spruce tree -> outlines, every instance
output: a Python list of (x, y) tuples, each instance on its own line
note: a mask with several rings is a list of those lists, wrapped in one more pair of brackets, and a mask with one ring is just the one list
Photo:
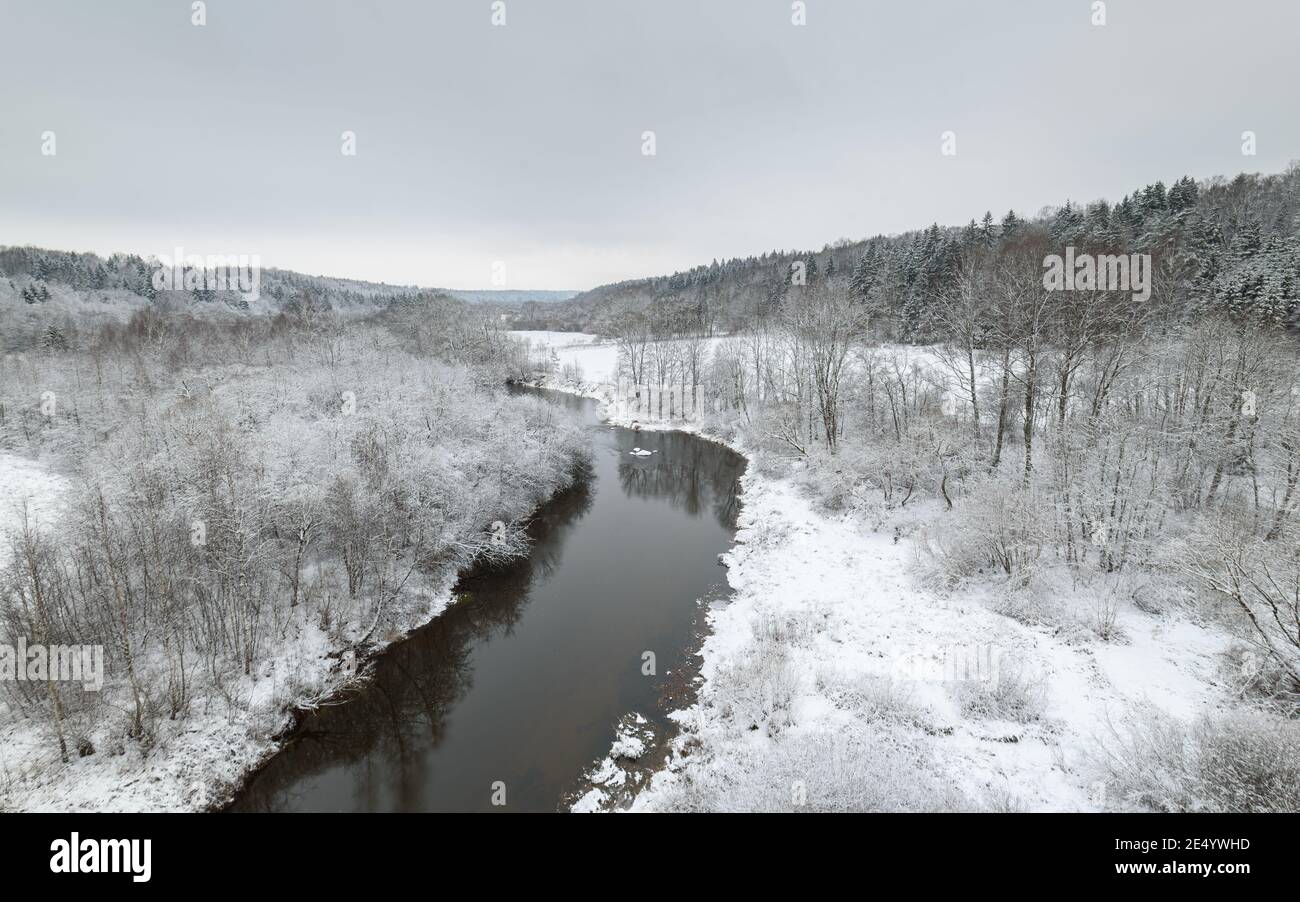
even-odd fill
[(868, 300), (879, 283), (881, 266), (881, 262), (875, 241), (868, 243), (850, 279), (850, 289), (855, 296), (863, 301)]
[(1022, 225), (1022, 221), (1017, 215), (1014, 210), (1009, 210), (1003, 218), (1001, 222), (1001, 237), (1008, 238), (1015, 234)]
[(67, 351), (69, 348), (69, 342), (61, 330), (55, 324), (49, 324), (42, 335), (41, 342), (42, 348), (51, 351)]
[(1071, 202), (1067, 201), (1065, 205), (1056, 212), (1050, 227), (1050, 232), (1054, 240), (1060, 243), (1070, 243), (1078, 238), (1082, 229), (1082, 222), (1081, 218)]

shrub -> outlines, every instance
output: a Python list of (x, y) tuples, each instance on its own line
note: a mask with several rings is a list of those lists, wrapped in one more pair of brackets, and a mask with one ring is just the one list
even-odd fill
[(1250, 709), (1216, 717), (1202, 716), (1189, 725), (1152, 708), (1122, 730), (1113, 728), (1109, 742), (1100, 744), (1094, 759), (1104, 778), (1108, 796), (1128, 805), (1168, 812), (1199, 811), (1240, 812), (1294, 812), (1300, 809), (1300, 723)]
[(948, 518), (925, 532), (925, 545), (937, 565), (930, 574), (949, 586), (958, 585), (976, 576), (997, 574), (1009, 578), (1015, 578), (1037, 561), (1043, 550), (1039, 510), (1030, 492), (1017, 483), (995, 478), (979, 483), (954, 509)]
[(794, 724), (794, 705), (800, 686), (799, 675), (792, 664), (786, 647), (768, 639), (759, 638), (749, 646), (748, 652), (739, 662), (721, 670), (714, 679), (713, 689), (723, 714), (742, 730), (765, 729), (768, 735), (774, 735)]
[(875, 724), (861, 730), (782, 737), (776, 749), (729, 748), (726, 761), (709, 760), (684, 769), (651, 805), (665, 810), (724, 812), (937, 812), (968, 809), (974, 806), (937, 767), (923, 745), (913, 741), (905, 731)]
[(1041, 674), (1033, 672), (1023, 663), (1003, 660), (992, 680), (964, 680), (953, 684), (953, 693), (965, 717), (1004, 720), (1022, 723), (1031, 723), (1041, 718), (1045, 712), (1047, 703), (1046, 687)]

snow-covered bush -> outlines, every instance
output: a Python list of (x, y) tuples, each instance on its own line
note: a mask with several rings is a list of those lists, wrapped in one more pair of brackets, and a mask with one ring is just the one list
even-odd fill
[(991, 478), (981, 482), (945, 516), (924, 533), (924, 543), (936, 565), (929, 573), (940, 584), (952, 587), (978, 576), (1012, 579), (1023, 576), (1043, 553), (1043, 532), (1036, 500), (1031, 492), (1020, 485), (1003, 479)]
[(952, 691), (964, 716), (973, 718), (1003, 720), (1021, 723), (1029, 723), (1039, 720), (1045, 712), (1047, 703), (1047, 691), (1043, 676), (1021, 661), (1002, 659), (992, 679), (962, 680), (952, 683)]
[(1296, 685), (1293, 674), (1279, 663), (1276, 657), (1262, 651), (1258, 647), (1245, 643), (1236, 643), (1224, 654), (1223, 675), (1226, 682), (1241, 697), (1264, 703), (1284, 715), (1293, 715), (1300, 710), (1300, 689)]
[(1182, 545), (1177, 561), (1208, 595), (1218, 614), (1236, 625), (1244, 640), (1250, 643), (1262, 657), (1269, 659), (1269, 670), (1278, 672), (1285, 692), (1300, 695), (1300, 532), (1293, 528), (1281, 529), (1271, 538), (1252, 531), (1244, 513), (1235, 517), (1226, 512), (1221, 518), (1201, 518), (1186, 544)]
[(909, 683), (878, 676), (868, 676), (864, 678), (847, 678), (836, 670), (818, 672), (818, 690), (839, 709), (850, 713), (856, 722), (865, 724), (882, 722), (898, 725), (909, 725), (923, 730), (928, 728), (933, 719), (926, 710), (915, 701)]
[(935, 812), (965, 810), (975, 807), (936, 764), (923, 739), (911, 729), (875, 722), (849, 725), (834, 734), (783, 735), (775, 740), (776, 748), (757, 748), (741, 744), (727, 745), (725, 761), (720, 757), (699, 763), (673, 776), (651, 803), (653, 810), (744, 812)]
[(1135, 575), (1127, 571), (1108, 573), (1091, 570), (1077, 571), (1040, 562), (1022, 572), (1022, 578), (1002, 583), (989, 593), (988, 603), (992, 610), (1025, 624), (1047, 626), (1069, 642), (1101, 641), (1122, 644), (1127, 641), (1122, 614), (1138, 606), (1136, 598), (1143, 597), (1148, 608), (1166, 603), (1162, 583), (1156, 578)]
[(735, 662), (719, 670), (712, 682), (710, 701), (720, 709), (723, 716), (741, 730), (765, 730), (768, 735), (775, 735), (794, 724), (794, 705), (800, 691), (800, 676), (791, 661), (789, 643), (797, 637), (788, 624), (767, 618), (755, 625), (754, 638)]
[(1190, 724), (1151, 708), (1100, 742), (1093, 758), (1109, 799), (1115, 805), (1147, 808), (1160, 811), (1293, 812), (1300, 810), (1300, 722), (1246, 709), (1223, 715), (1203, 715)]

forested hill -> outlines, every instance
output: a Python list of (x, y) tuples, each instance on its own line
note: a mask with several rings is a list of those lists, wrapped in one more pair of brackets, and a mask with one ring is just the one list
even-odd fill
[(329, 311), (344, 316), (363, 315), (419, 300), (447, 303), (477, 302), (486, 316), (506, 313), (516, 327), (610, 332), (625, 313), (646, 313), (670, 331), (688, 327), (708, 332), (731, 331), (778, 309), (789, 291), (794, 263), (803, 264), (808, 284), (848, 289), (869, 309), (884, 338), (923, 342), (937, 337), (934, 312), (974, 251), (1007, 246), (1015, 236), (1033, 234), (1049, 249), (1073, 246), (1082, 252), (1151, 255), (1158, 300), (1190, 311), (1221, 310), (1296, 328), (1300, 305), (1300, 164), (1292, 164), (1284, 174), (1247, 174), (1198, 182), (1186, 176), (1145, 186), (1116, 202), (1066, 203), (1033, 216), (985, 213), (962, 228), (940, 226), (859, 241), (841, 240), (818, 251), (779, 250), (712, 263), (669, 275), (604, 285), (564, 301), (565, 292), (459, 292), (309, 275), (273, 268), (261, 272), (259, 296), (202, 288), (158, 292), (151, 281), (158, 262), (133, 254), (98, 255), (27, 247), (0, 247), (0, 351), (27, 348), (51, 331), (67, 335), (89, 320), (124, 319), (145, 306), (218, 317)]
[(227, 319), (261, 315), (311, 315), (329, 312), (345, 317), (365, 315), (420, 300), (452, 305), (463, 303), (442, 290), (312, 275), (277, 269), (261, 270), (256, 293), (194, 287), (187, 290), (157, 290), (152, 279), (159, 261), (134, 254), (118, 253), (105, 258), (92, 254), (28, 247), (0, 247), (0, 351), (15, 351), (51, 342), (57, 345), (74, 341), (77, 334), (102, 322), (125, 321), (140, 310), (183, 312), (204, 318)]
[(793, 263), (803, 262), (809, 284), (821, 282), (850, 287), (887, 327), (888, 336), (906, 341), (932, 338), (931, 312), (973, 248), (1003, 244), (1022, 229), (1040, 231), (1055, 247), (1073, 246), (1098, 253), (1151, 254), (1157, 291), (1168, 301), (1193, 308), (1223, 308), (1295, 327), (1300, 279), (1300, 164), (1293, 163), (1284, 174), (1243, 174), (1231, 179), (1219, 177), (1198, 183), (1190, 177), (1147, 185), (1116, 202), (1066, 203), (1033, 216), (985, 213), (962, 228), (938, 226), (860, 241), (841, 240), (818, 251), (775, 250), (755, 256), (717, 261), (674, 274), (600, 286), (563, 303), (525, 308), (519, 320), (527, 327), (604, 331), (625, 312), (649, 312), (674, 321), (687, 317), (711, 331), (734, 329), (777, 307), (789, 288)]
[(496, 303), (503, 304), (548, 303), (568, 300), (580, 293), (573, 290), (490, 289), (481, 290), (443, 289), (448, 295), (470, 303)]

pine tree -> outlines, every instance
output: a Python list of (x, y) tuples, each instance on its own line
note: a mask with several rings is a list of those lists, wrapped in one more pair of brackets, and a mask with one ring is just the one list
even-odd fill
[(1014, 210), (1009, 210), (1003, 218), (1001, 222), (1001, 237), (1008, 238), (1015, 234), (1019, 229), (1023, 223)]
[(879, 283), (881, 270), (881, 262), (876, 243), (873, 241), (868, 243), (850, 279), (850, 289), (856, 297), (865, 301), (869, 299)]
[(1103, 200), (1089, 206), (1085, 218), (1087, 231), (1090, 237), (1104, 240), (1110, 237), (1111, 217), (1111, 207)]
[(1202, 292), (1208, 292), (1221, 270), (1221, 261), (1225, 239), (1217, 223), (1212, 220), (1202, 220), (1192, 233), (1189, 245), (1189, 255), (1194, 265), (1193, 285)]
[(1112, 226), (1121, 239), (1134, 235), (1142, 228), (1142, 218), (1137, 204), (1134, 203), (1130, 196), (1126, 195), (1114, 209), (1112, 215)]
[(1166, 186), (1162, 182), (1158, 181), (1143, 190), (1141, 200), (1142, 211), (1146, 216), (1163, 214), (1167, 208)]
[(1238, 228), (1229, 247), (1229, 257), (1238, 262), (1246, 260), (1256, 255), (1262, 247), (1262, 239), (1260, 225), (1252, 220), (1248, 220)]
[(46, 328), (41, 338), (41, 347), (47, 350), (61, 352), (69, 350), (69, 343), (66, 337), (60, 329), (55, 324), (50, 324)]
[(1053, 239), (1060, 243), (1070, 243), (1078, 238), (1082, 230), (1082, 220), (1071, 202), (1067, 201), (1065, 205), (1058, 210), (1053, 219), (1050, 230)]
[(142, 260), (137, 259), (133, 266), (135, 272), (133, 284), (137, 286), (134, 290), (138, 294), (152, 301), (156, 298), (157, 292), (153, 282), (153, 270)]
[(1185, 197), (1183, 189), (1183, 180), (1181, 179), (1173, 184), (1168, 193), (1167, 199), (1168, 209), (1171, 214), (1177, 215), (1187, 208), (1188, 204)]

